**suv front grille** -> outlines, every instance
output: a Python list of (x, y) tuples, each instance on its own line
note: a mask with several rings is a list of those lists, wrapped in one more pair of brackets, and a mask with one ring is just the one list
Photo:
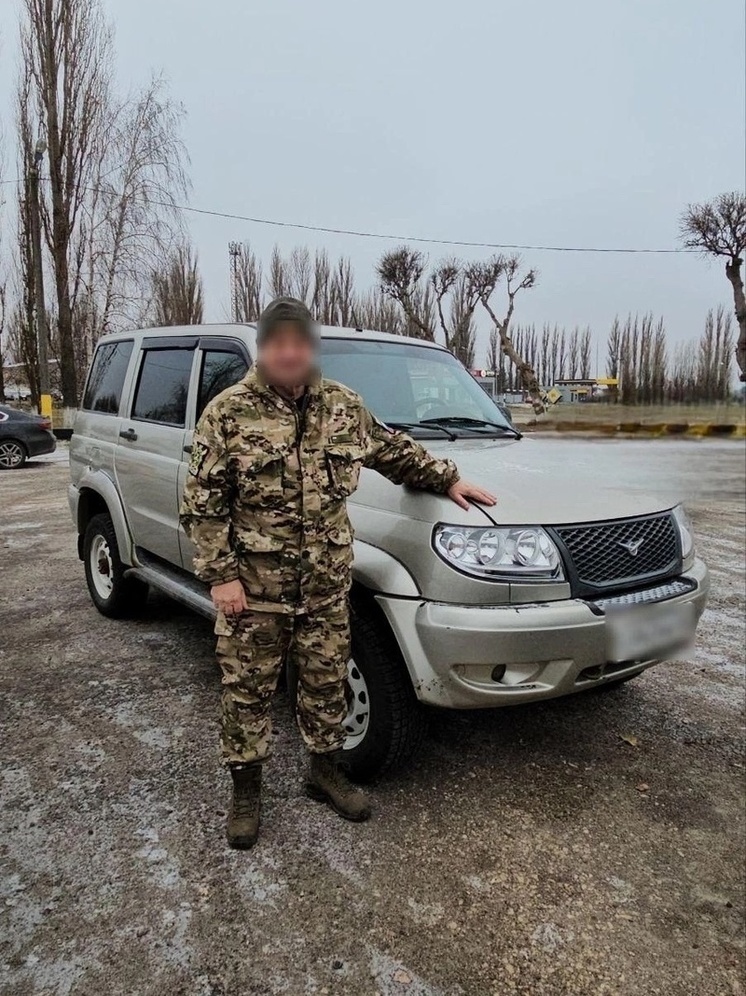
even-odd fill
[(670, 512), (653, 516), (596, 523), (555, 527), (554, 531), (566, 556), (571, 580), (576, 594), (588, 594), (602, 590), (630, 587), (655, 578), (668, 576), (680, 570), (680, 553), (677, 529)]

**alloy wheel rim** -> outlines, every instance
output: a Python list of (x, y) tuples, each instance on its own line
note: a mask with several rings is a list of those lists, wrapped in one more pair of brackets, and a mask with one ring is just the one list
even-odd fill
[(102, 599), (106, 599), (111, 595), (113, 588), (113, 564), (108, 541), (101, 535), (97, 535), (92, 542), (89, 555), (92, 581), (97, 593)]
[(17, 466), (22, 462), (23, 454), (23, 450), (19, 444), (11, 441), (0, 443), (0, 467), (11, 469)]
[(370, 720), (370, 704), (367, 684), (354, 659), (350, 658), (347, 667), (347, 673), (346, 692), (348, 704), (348, 712), (343, 724), (347, 737), (343, 749), (350, 750), (358, 746), (366, 736)]

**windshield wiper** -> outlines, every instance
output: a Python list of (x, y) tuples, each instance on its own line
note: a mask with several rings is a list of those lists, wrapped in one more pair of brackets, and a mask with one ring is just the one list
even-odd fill
[(441, 427), (451, 425), (468, 427), (472, 426), (476, 428), (481, 427), (486, 427), (495, 428), (507, 433), (511, 434), (517, 439), (521, 439), (523, 435), (519, 430), (512, 426), (466, 416), (447, 416), (445, 417), (423, 419), (420, 424), (427, 425), (435, 425)]
[(458, 437), (450, 430), (446, 426), (437, 424), (437, 420), (425, 420), (417, 422), (398, 422), (386, 421), (384, 424), (389, 427), (406, 431), (414, 429), (437, 429), (445, 433), (451, 441), (455, 441)]

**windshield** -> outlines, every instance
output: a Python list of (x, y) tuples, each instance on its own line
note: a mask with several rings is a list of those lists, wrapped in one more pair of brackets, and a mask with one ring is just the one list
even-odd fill
[[(407, 343), (327, 338), (321, 341), (321, 363), (324, 375), (349, 387), (362, 396), (368, 409), (382, 421), (391, 424), (406, 425), (408, 430), (415, 428), (430, 435), (441, 435), (434, 425), (418, 425), (425, 420), (443, 420), (451, 430), (462, 432), (498, 432), (502, 429), (512, 431), (510, 425), (499, 409), (459, 361), (450, 352)], [(457, 424), (460, 419), (474, 420), (475, 424)], [(482, 428), (479, 422), (490, 423)]]

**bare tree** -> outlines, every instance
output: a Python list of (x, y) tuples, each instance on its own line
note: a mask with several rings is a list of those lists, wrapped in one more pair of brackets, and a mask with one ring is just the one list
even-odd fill
[(183, 108), (169, 99), (162, 80), (156, 77), (142, 90), (123, 102), (110, 101), (109, 115), (95, 136), (94, 181), (83, 202), (80, 224), (76, 233), (76, 258), (73, 301), (80, 366), (85, 369), (99, 334), (139, 324), (146, 318), (148, 277), (181, 243), (181, 215), (177, 200), (186, 196), (188, 186), (184, 166), (186, 154), (178, 133), (184, 114)]
[(184, 244), (173, 250), (165, 266), (152, 272), (153, 326), (195, 325), (202, 323), (204, 306), (202, 279), (199, 273), (197, 257), (190, 245)]
[(590, 327), (586, 327), (580, 335), (579, 348), (579, 366), (580, 378), (585, 380), (590, 379), (591, 373), (591, 360), (592, 336)]
[(279, 248), (276, 244), (271, 253), (268, 279), (269, 287), (269, 296), (273, 298), (290, 295), (290, 280), (286, 265)]
[[(522, 272), (520, 257), (516, 255), (508, 256), (499, 255), (484, 263), (479, 265), (479, 298), (499, 334), (502, 352), (510, 359), (519, 373), (523, 384), (531, 399), (534, 410), (538, 415), (545, 410), (537, 377), (532, 365), (525, 360), (515, 348), (510, 336), (510, 326), (515, 308), (515, 299), (520, 292), (535, 286), (537, 273), (533, 268)], [(499, 319), (492, 302), (492, 298), (501, 280), (505, 281), (507, 300), (503, 317)]]
[(53, 342), (59, 357), (60, 382), (65, 405), (77, 403), (78, 371), (85, 368), (96, 340), (101, 333), (140, 322), (146, 310), (150, 273), (180, 239), (181, 221), (177, 200), (186, 194), (185, 151), (177, 134), (184, 110), (168, 99), (163, 82), (156, 78), (141, 91), (123, 100), (115, 98), (112, 80), (113, 53), (110, 30), (103, 18), (99, 0), (22, 0), (21, 67), (18, 89), (18, 135), (25, 175), (37, 135), (46, 139), (49, 178), (42, 188), (42, 218), (54, 289)]
[(404, 327), (400, 311), (396, 303), (378, 287), (377, 287), (359, 296), (355, 304), (355, 325), (361, 328), (384, 331), (396, 334), (404, 334)]
[(21, 34), (22, 83), (31, 93), (29, 134), (39, 133), (45, 137), (48, 151), (49, 187), (49, 211), (43, 211), (46, 238), (51, 257), (56, 299), (62, 393), (65, 405), (74, 406), (77, 402), (78, 380), (75, 359), (73, 324), (73, 291), (69, 269), (74, 247), (74, 235), (87, 189), (91, 182), (95, 140), (107, 102), (111, 48), (110, 34), (96, 0), (23, 0)]
[(332, 279), (332, 288), (334, 320), (332, 324), (342, 327), (351, 327), (355, 322), (355, 298), (354, 275), (350, 259), (346, 257), (339, 257)]
[(607, 340), (607, 353), (606, 370), (608, 379), (616, 379), (617, 384), (612, 387), (612, 393), (615, 400), (618, 400), (620, 392), (619, 391), (620, 365), (622, 345), (622, 329), (617, 315), (613, 321)]
[(540, 351), (540, 378), (541, 382), (545, 387), (549, 387), (550, 377), (550, 354), (551, 332), (549, 324), (545, 323), (542, 329)]
[(455, 287), (461, 275), (461, 267), (459, 262), (453, 258), (442, 262), (430, 273), (429, 282), (433, 290), (434, 299), (440, 326), (443, 333), (445, 347), (451, 350), (451, 331), (444, 315), (444, 300)]
[[(454, 258), (441, 262), (429, 275), (429, 283), (432, 289), (439, 323), (444, 339), (444, 344), (468, 367), (473, 366), (476, 329), (474, 314), (480, 301), (481, 269), (477, 264), (464, 265)], [(448, 297), (449, 305), (447, 315), (445, 302)]]
[(292, 250), (289, 257), (285, 263), (284, 270), (287, 276), (287, 293), (291, 296), (308, 305), (312, 303), (311, 299), (313, 275), (313, 270), (310, 252), (306, 246), (299, 246)]
[(332, 324), (334, 319), (334, 304), (332, 292), (332, 277), (330, 261), (326, 250), (317, 250), (314, 259), (314, 282), (313, 297), (311, 309), (317, 320), (326, 325)]
[(11, 307), (8, 322), (8, 338), (14, 358), (23, 365), (33, 404), (39, 406), (40, 390), (38, 345), (33, 287), (33, 270), (28, 182), (28, 167), (30, 163), (31, 147), (26, 108), (28, 93), (19, 87), (17, 114), (20, 141), (18, 151), (19, 168), (23, 179), (17, 189), (17, 203), (16, 226), (17, 252), (14, 256), (15, 305)]
[(492, 371), (495, 378), (497, 378), (501, 354), (499, 336), (497, 329), (493, 326), (489, 331), (488, 347), (485, 358), (486, 368)]
[(699, 342), (697, 372), (697, 400), (712, 402), (726, 400), (730, 391), (731, 369), (731, 356), (733, 341), (730, 315), (725, 314), (721, 305), (716, 312), (710, 310), (706, 318), (705, 327)]
[(460, 274), (454, 286), (451, 296), (449, 316), (450, 326), (450, 348), (467, 368), (473, 367), (475, 354), (476, 324), (474, 318), (474, 313), (479, 302), (478, 286), (468, 268), (466, 271)]
[(660, 318), (655, 328), (652, 345), (651, 358), (652, 373), (651, 378), (651, 401), (656, 404), (662, 404), (665, 399), (667, 376), (667, 355), (666, 332), (664, 321)]
[(235, 312), (234, 319), (239, 322), (251, 322), (257, 320), (262, 310), (264, 302), (262, 265), (248, 243), (243, 243), (230, 246), (235, 254), (232, 258), (232, 277), (233, 285), (232, 290)]
[(697, 400), (697, 373), (698, 359), (696, 346), (692, 343), (679, 344), (674, 353), (671, 374), (668, 384), (667, 393), (669, 400), (678, 403), (690, 403)]
[(578, 327), (576, 326), (569, 335), (567, 353), (567, 369), (568, 377), (573, 378), (577, 378), (579, 373), (580, 361), (580, 332)]
[(404, 247), (383, 254), (375, 268), (382, 290), (401, 307), (406, 323), (405, 334), (431, 341), (435, 340), (434, 303), (432, 284), (423, 282), (426, 260), (421, 252)]
[(725, 271), (727, 279), (731, 283), (739, 334), (736, 352), (741, 381), (746, 381), (746, 298), (742, 272), (743, 258), (746, 251), (746, 195), (742, 192), (732, 192), (719, 195), (710, 202), (690, 205), (682, 216), (680, 226), (682, 241), (687, 248), (696, 249), (707, 255), (725, 258)]

